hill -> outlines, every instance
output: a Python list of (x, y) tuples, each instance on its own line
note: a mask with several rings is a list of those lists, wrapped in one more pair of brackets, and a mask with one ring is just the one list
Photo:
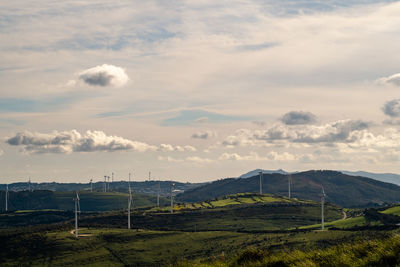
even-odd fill
[[(29, 191), (9, 192), (9, 210), (40, 210), (45, 209), (68, 210), (74, 210), (74, 205), (73, 199), (75, 196), (75, 192), (71, 191), (65, 192), (41, 190), (31, 192)], [(116, 192), (100, 192), (80, 191), (80, 205), (82, 211), (98, 211), (119, 210), (127, 208), (128, 194)], [(135, 194), (134, 192), (133, 197), (134, 208), (139, 208), (155, 206), (157, 201), (155, 196), (143, 194)], [(5, 206), (5, 191), (0, 191), (0, 210), (4, 212)], [(160, 203), (162, 205), (169, 203), (167, 199), (161, 196)]]
[[(157, 194), (158, 186), (160, 186), (161, 195), (169, 195), (171, 182), (175, 184), (174, 188), (177, 192), (181, 192), (205, 184), (203, 183), (186, 183), (171, 181), (160, 181), (153, 180), (149, 181), (132, 181), (131, 186), (136, 193), (147, 194)], [(9, 191), (28, 191), (31, 185), (31, 189), (35, 191), (36, 190), (64, 191), (90, 191), (91, 186), (90, 183), (59, 183), (55, 182), (47, 183), (31, 183), (30, 185), (26, 182), (18, 182), (16, 183), (12, 183), (8, 185)], [(108, 183), (108, 191), (117, 192), (128, 193), (128, 181), (115, 181)], [(103, 192), (105, 184), (102, 180), (99, 182), (93, 182), (93, 191), (99, 192)], [(5, 190), (6, 186), (5, 184), (0, 184), (0, 190)]]
[[(292, 174), (292, 196), (302, 199), (307, 199), (319, 201), (321, 192), (321, 185), (324, 186), (328, 201), (344, 207), (364, 207), (382, 205), (386, 203), (394, 203), (400, 201), (400, 187), (396, 185), (377, 181), (370, 178), (350, 176), (336, 171), (309, 171)], [(243, 192), (259, 192), (259, 175), (248, 178), (229, 178), (220, 180), (195, 188), (186, 191), (177, 195), (177, 199), (187, 202), (198, 202), (223, 196)], [(286, 196), (288, 189), (288, 175), (274, 173), (272, 174), (263, 174), (263, 192), (279, 195)]]
[(379, 181), (396, 184), (396, 185), (400, 185), (400, 176), (399, 174), (387, 173), (374, 173), (362, 171), (353, 172), (349, 171), (340, 171), (343, 173), (349, 175), (355, 176), (359, 176), (371, 178)]
[[(153, 208), (144, 211), (140, 210), (132, 214), (131, 221), (134, 228), (157, 230), (188, 231), (278, 231), (314, 224), (320, 222), (320, 203), (312, 201), (304, 201), (283, 197), (279, 197), (266, 194), (261, 196), (251, 193), (238, 194), (222, 197), (218, 199), (206, 201), (201, 203), (188, 204), (184, 203), (175, 205), (173, 214), (169, 213), (169, 208)], [(90, 227), (126, 227), (126, 212), (113, 212), (81, 219), (80, 225)], [(343, 217), (342, 208), (332, 205), (327, 204), (325, 211), (327, 221), (337, 220)]]
[(285, 171), (281, 169), (275, 170), (271, 170), (255, 169), (255, 170), (248, 172), (240, 176), (239, 178), (249, 178), (258, 175), (259, 175), (260, 170), (263, 173), (268, 174), (277, 173), (286, 175), (291, 173)]

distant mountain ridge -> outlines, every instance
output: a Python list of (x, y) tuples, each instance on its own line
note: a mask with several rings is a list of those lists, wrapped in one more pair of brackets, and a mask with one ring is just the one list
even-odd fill
[[(365, 177), (377, 180), (378, 181), (396, 184), (396, 185), (400, 185), (400, 176), (399, 174), (389, 173), (375, 173), (363, 171), (346, 171), (340, 170), (338, 171), (344, 174), (354, 176), (358, 176)], [(275, 170), (270, 170), (256, 169), (239, 176), (239, 178), (249, 178), (258, 175), (260, 171), (267, 174), (277, 173), (286, 175), (288, 174), (292, 174), (297, 173), (299, 172), (287, 172), (281, 169)]]
[(275, 170), (271, 170), (255, 169), (255, 170), (248, 172), (238, 177), (241, 178), (249, 178), (254, 176), (259, 175), (260, 170), (262, 173), (269, 174), (276, 173), (283, 174), (285, 175), (290, 173), (281, 169)]
[[(364, 207), (381, 205), (389, 203), (396, 203), (400, 201), (400, 186), (375, 180), (370, 178), (347, 175), (337, 171), (319, 170), (300, 172), (291, 174), (292, 180), (292, 196), (298, 198), (320, 201), (321, 187), (323, 184), (327, 197), (327, 201), (337, 204), (344, 207)], [(203, 201), (230, 194), (246, 192), (259, 192), (259, 175), (258, 174), (249, 178), (229, 178), (220, 180), (198, 187), (189, 190), (177, 195), (177, 199), (190, 202)], [(288, 175), (277, 173), (263, 173), (263, 192), (279, 195), (287, 196), (288, 192)]]
[(359, 176), (371, 178), (379, 181), (391, 183), (398, 185), (400, 185), (400, 176), (399, 174), (387, 173), (374, 173), (362, 171), (358, 171), (354, 172), (350, 171), (340, 171), (343, 173), (349, 175), (355, 176)]

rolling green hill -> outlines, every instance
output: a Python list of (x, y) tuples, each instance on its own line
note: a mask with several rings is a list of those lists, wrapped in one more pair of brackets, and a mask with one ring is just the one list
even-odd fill
[[(74, 210), (74, 205), (73, 199), (75, 196), (75, 192), (71, 191), (67, 192), (40, 190), (31, 192), (27, 191), (9, 192), (9, 210), (39, 210), (46, 209), (69, 210)], [(112, 192), (101, 192), (79, 191), (81, 211), (96, 211), (119, 210), (127, 208), (128, 195), (126, 193)], [(133, 199), (134, 207), (139, 208), (155, 206), (156, 204), (156, 196), (141, 194), (133, 194)], [(5, 210), (5, 202), (4, 191), (0, 191), (0, 210)], [(167, 199), (161, 196), (160, 203), (162, 205), (169, 203)]]
[[(324, 186), (328, 201), (344, 207), (366, 207), (386, 204), (400, 201), (400, 187), (396, 185), (377, 181), (369, 178), (351, 176), (335, 171), (309, 171), (292, 174), (292, 196), (302, 199), (309, 199), (319, 201), (321, 192), (321, 185)], [(211, 183), (185, 191), (177, 196), (177, 199), (187, 202), (199, 202), (231, 194), (243, 192), (258, 192), (259, 188), (259, 177), (255, 176), (250, 178), (231, 178), (215, 181)], [(288, 175), (278, 174), (275, 173), (271, 174), (263, 174), (263, 192), (279, 195), (286, 196), (288, 188)]]
[[(174, 214), (170, 214), (169, 206), (162, 208), (152, 208), (145, 211), (138, 211), (132, 214), (131, 221), (134, 228), (158, 230), (199, 231), (271, 231), (284, 230), (317, 223), (320, 221), (320, 204), (312, 201), (305, 201), (274, 196), (265, 194), (262, 197), (255, 194), (250, 193), (248, 194), (239, 194), (222, 197), (214, 200), (191, 204), (179, 204), (174, 207)], [(88, 227), (92, 226), (101, 227), (126, 227), (126, 212), (114, 212), (82, 219), (81, 224)], [(326, 209), (326, 220), (331, 221), (339, 219), (343, 217), (342, 209), (336, 206), (327, 204)]]

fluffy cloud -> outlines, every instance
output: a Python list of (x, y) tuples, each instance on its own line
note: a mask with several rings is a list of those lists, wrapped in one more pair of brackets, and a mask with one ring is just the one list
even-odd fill
[(174, 151), (185, 152), (185, 151), (194, 152), (198, 150), (194, 147), (189, 145), (181, 146), (175, 146), (168, 144), (161, 144), (158, 149), (160, 151), (169, 152), (167, 151), (172, 152)]
[(17, 146), (22, 146), (22, 150), (27, 153), (32, 153), (36, 154), (45, 153), (61, 153), (84, 152), (105, 151), (109, 152), (116, 151), (137, 151), (142, 152), (150, 150), (156, 150), (156, 147), (145, 143), (131, 140), (116, 136), (107, 136), (103, 131), (87, 131), (84, 135), (75, 130), (60, 132), (55, 131), (50, 134), (24, 132), (18, 133), (5, 141), (10, 145)]
[(262, 156), (255, 152), (252, 152), (247, 155), (242, 156), (236, 153), (223, 153), (219, 158), (219, 160), (223, 160), (242, 161), (267, 161), (272, 160), (277, 161), (281, 161), (296, 160), (295, 156), (291, 154), (286, 152), (282, 153), (281, 154), (274, 151), (272, 151)]
[(202, 158), (195, 156), (191, 156), (184, 159), (177, 159), (169, 156), (167, 157), (160, 156), (159, 155), (158, 160), (171, 162), (178, 163), (186, 162), (198, 164), (201, 164), (210, 163), (214, 161), (211, 159), (206, 158)]
[(89, 85), (94, 86), (115, 86), (117, 87), (125, 85), (129, 79), (124, 69), (113, 65), (103, 64), (104, 65), (94, 67), (83, 71), (79, 74), (79, 79)]
[(306, 143), (320, 143), (325, 142), (329, 143), (344, 142), (352, 142), (354, 132), (363, 130), (369, 128), (369, 123), (361, 120), (341, 120), (339, 121), (320, 126), (307, 126), (301, 129), (294, 129), (287, 127), (276, 126), (264, 131), (256, 131), (253, 138), (260, 140), (272, 141), (279, 140), (288, 140), (293, 142)]
[(387, 77), (383, 77), (377, 80), (378, 83), (381, 84), (385, 85), (386, 84), (391, 84), (396, 86), (400, 86), (400, 73), (398, 73)]
[(391, 119), (389, 120), (384, 120), (383, 123), (388, 125), (399, 126), (400, 126), (400, 119)]
[(229, 147), (242, 146), (265, 146), (269, 143), (285, 142), (310, 144), (313, 143), (351, 143), (357, 141), (358, 136), (357, 133), (368, 128), (370, 123), (359, 120), (342, 120), (318, 126), (313, 125), (299, 126), (273, 125), (265, 130), (259, 130), (253, 131), (246, 129), (240, 129), (233, 135), (228, 135), (222, 143), (222, 145)]
[(400, 99), (396, 99), (386, 102), (382, 108), (382, 111), (387, 115), (394, 118), (396, 117), (400, 117)]
[(195, 156), (191, 156), (193, 157), (188, 157), (187, 156), (186, 161), (199, 164), (209, 163), (213, 162), (213, 160), (206, 158), (202, 158)]
[(204, 140), (212, 138), (216, 136), (216, 133), (212, 131), (206, 131), (204, 132), (200, 132), (194, 133), (191, 137), (195, 139), (204, 139)]
[(283, 115), (283, 116), (281, 119), (282, 122), (287, 125), (296, 125), (311, 124), (315, 122), (316, 122), (316, 116), (313, 114), (309, 112), (297, 111), (292, 111)]

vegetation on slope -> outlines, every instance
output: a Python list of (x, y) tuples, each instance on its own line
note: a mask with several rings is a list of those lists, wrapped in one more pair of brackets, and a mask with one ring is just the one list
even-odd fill
[[(140, 210), (136, 211), (131, 214), (132, 227), (157, 230), (205, 231), (215, 230), (226, 231), (271, 231), (284, 230), (317, 223), (320, 222), (320, 204), (316, 202), (279, 197), (266, 194), (262, 196), (251, 193), (244, 193), (227, 196), (212, 200), (199, 203), (193, 203), (179, 204), (174, 207), (174, 213), (170, 214), (170, 207), (153, 208), (146, 210)], [(115, 212), (82, 219), (81, 224), (89, 227), (95, 225), (98, 227), (126, 227), (126, 212)], [(328, 204), (326, 206), (326, 220), (330, 221), (339, 219), (343, 217), (342, 208)]]
[[(74, 210), (74, 203), (73, 198), (76, 196), (74, 191), (65, 192), (41, 190), (31, 192), (27, 191), (9, 192), (9, 210), (41, 210), (46, 209), (69, 210)], [(81, 211), (103, 211), (127, 209), (128, 195), (129, 194), (116, 192), (101, 192), (79, 191)], [(156, 196), (140, 194), (133, 194), (133, 198), (134, 206), (139, 208), (155, 206), (157, 201)], [(5, 210), (5, 204), (4, 191), (0, 192), (0, 210)], [(160, 203), (162, 205), (169, 203), (167, 199), (161, 196)]]
[[(380, 182), (369, 178), (349, 176), (339, 172), (331, 171), (309, 171), (292, 174), (292, 195), (300, 199), (310, 199), (316, 201), (320, 201), (321, 189), (322, 184), (327, 195), (327, 200), (338, 205), (345, 207), (364, 207), (382, 205), (399, 201), (400, 197), (400, 187), (392, 184)], [(185, 191), (177, 196), (179, 200), (187, 202), (199, 202), (220, 197), (226, 195), (244, 192), (258, 192), (259, 188), (259, 177), (255, 176), (250, 178), (237, 179), (231, 178), (215, 181), (211, 183)], [(263, 174), (263, 192), (284, 196), (287, 196), (288, 186), (288, 175), (276, 174)]]
[[(59, 231), (48, 229), (47, 231), (25, 228), (17, 231), (9, 230), (0, 232), (3, 248), (0, 252), (0, 265), (5, 266), (109, 266), (140, 266), (159, 265), (164, 266), (187, 260), (191, 262), (208, 261), (213, 267), (216, 262), (212, 259), (224, 259), (218, 263), (226, 266), (230, 264), (245, 263), (244, 259), (248, 259), (251, 267), (256, 262), (251, 254), (248, 258), (239, 252), (248, 249), (255, 251), (269, 251), (268, 256), (283, 252), (287, 253), (289, 249), (300, 249), (306, 253), (315, 249), (320, 249), (347, 242), (355, 239), (366, 240), (383, 239), (389, 234), (373, 231), (335, 231), (317, 232), (313, 231), (294, 233), (241, 233), (224, 231), (215, 232), (143, 231), (120, 229), (81, 229), (80, 233), (92, 235), (75, 239), (68, 230)], [(263, 261), (268, 258), (257, 258)]]
[(324, 249), (302, 250), (296, 250), (277, 253), (272, 253), (267, 250), (253, 249), (247, 249), (242, 252), (231, 261), (225, 261), (221, 260), (208, 263), (182, 262), (176, 266), (184, 267), (195, 266), (218, 266), (222, 267), (227, 266), (294, 266), (382, 266), (398, 266), (400, 263), (400, 236), (397, 234), (385, 239), (363, 240), (358, 240), (354, 242), (341, 244), (336, 246)]

